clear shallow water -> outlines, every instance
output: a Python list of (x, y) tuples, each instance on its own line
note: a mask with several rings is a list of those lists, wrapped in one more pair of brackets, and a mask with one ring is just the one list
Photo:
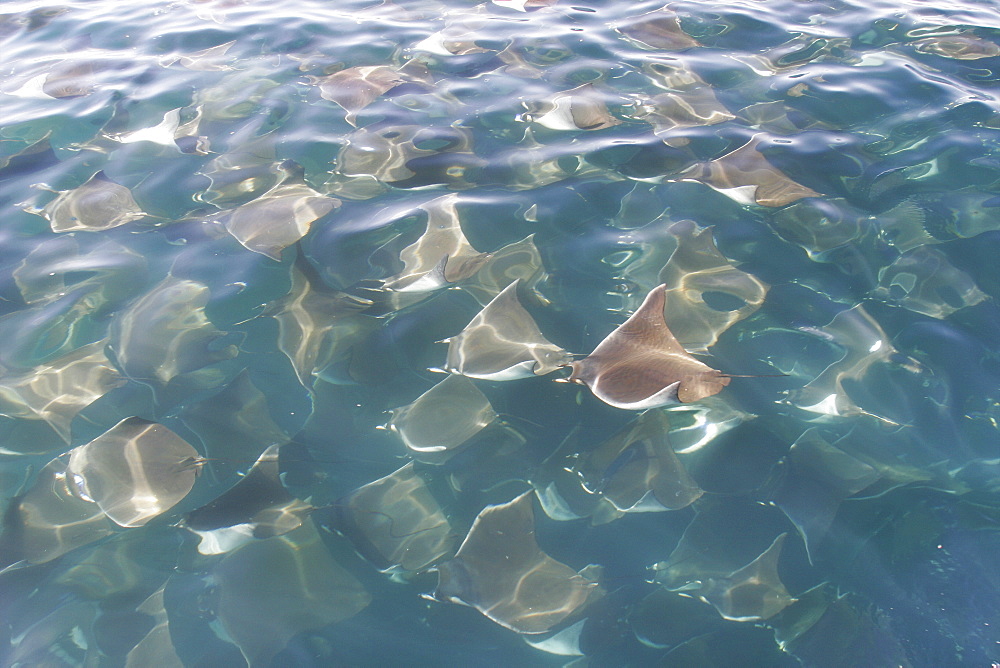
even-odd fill
[[(1000, 19), (992, 3), (675, 3), (558, 3), (521, 12), (507, 4), (197, 3), (149, 6), (4, 4), (2, 34), (0, 391), (4, 525), (0, 542), (4, 665), (324, 665), (847, 665), (980, 666), (1000, 661), (999, 500), (1000, 394), (998, 86)], [(666, 322), (687, 348), (727, 374), (788, 374), (738, 379), (705, 401), (644, 414), (608, 407), (582, 386), (552, 382), (567, 371), (507, 381), (477, 380), (431, 397), (453, 338), (516, 276), (518, 298), (548, 341), (579, 356), (589, 353), (661, 282), (667, 283)], [(486, 531), (508, 532), (489, 549), (456, 551), (481, 510), (515, 500)], [(533, 602), (514, 585), (535, 565), (548, 585)], [(519, 571), (489, 558), (516, 545), (527, 565)], [(568, 626), (559, 653), (529, 646)], [(240, 477), (273, 444), (262, 474)], [(241, 524), (247, 531), (194, 534)], [(443, 283), (433, 271), (446, 252)]]

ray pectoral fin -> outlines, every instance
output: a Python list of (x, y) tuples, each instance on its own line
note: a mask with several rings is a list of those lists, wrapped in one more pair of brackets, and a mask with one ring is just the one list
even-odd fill
[(569, 357), (566, 352), (546, 339), (529, 313), (519, 302), (517, 295), (519, 279), (511, 283), (476, 315), (460, 334), (450, 339), (446, 365), (451, 372), (474, 378), (489, 380), (510, 380), (544, 374), (553, 371), (566, 363)]
[(450, 282), (446, 277), (446, 268), (449, 258), (446, 253), (435, 266), (429, 271), (408, 283), (404, 283), (401, 287), (398, 283), (386, 282), (386, 289), (398, 292), (426, 292), (435, 290), (445, 286)]
[(677, 399), (682, 403), (690, 403), (716, 394), (729, 384), (732, 378), (720, 374), (713, 369), (706, 367), (712, 373), (707, 373), (682, 382), (677, 392)]
[(681, 384), (679, 380), (668, 385), (658, 392), (645, 400), (636, 403), (634, 410), (642, 410), (677, 402), (678, 400), (678, 391)]

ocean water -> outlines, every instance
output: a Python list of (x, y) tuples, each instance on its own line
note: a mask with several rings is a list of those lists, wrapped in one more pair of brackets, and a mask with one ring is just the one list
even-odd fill
[(998, 666), (1000, 656), (1000, 8), (993, 0), (953, 2), (808, 0), (620, 3), (570, 0), (265, 2), (250, 0), (7, 2), (0, 6), (0, 584), (0, 666)]

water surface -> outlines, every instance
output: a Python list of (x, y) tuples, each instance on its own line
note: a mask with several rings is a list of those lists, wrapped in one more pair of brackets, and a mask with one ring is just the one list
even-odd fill
[[(6, 510), (0, 542), (0, 653), (6, 666), (651, 665), (690, 666), (984, 666), (1000, 662), (1000, 209), (1000, 15), (994, 2), (608, 2), (268, 2), (212, 0), (153, 4), (6, 2), (0, 12), (0, 208), (0, 485)], [(715, 397), (641, 413), (607, 406), (558, 365), (589, 353), (664, 282), (666, 322), (683, 346), (713, 368), (737, 376)], [(457, 362), (444, 342), (481, 320), (500, 333), (536, 329), (531, 350), (553, 363), (496, 374), (492, 359)], [(520, 310), (473, 318), (513, 281)]]

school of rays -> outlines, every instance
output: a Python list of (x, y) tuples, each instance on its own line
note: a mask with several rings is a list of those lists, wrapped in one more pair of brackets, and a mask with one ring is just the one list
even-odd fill
[[(911, 535), (945, 505), (967, 528), (995, 536), (1000, 506), (996, 451), (981, 444), (1000, 442), (1000, 346), (970, 332), (998, 327), (1000, 280), (961, 261), (976, 245), (997, 250), (1000, 106), (979, 93), (974, 67), (998, 69), (1000, 33), (920, 23), (849, 36), (848, 10), (832, 2), (752, 52), (738, 46), (767, 12), (714, 13), (692, 3), (582, 8), (557, 0), (497, 0), (476, 6), (427, 0), (302, 7), (316, 22), (296, 44), (265, 45), (238, 30), (264, 3), (214, 0), (170, 4), (165, 19), (212, 27), (211, 46), (196, 49), (170, 38), (145, 51), (96, 34), (47, 56), (12, 61), (0, 90), (0, 185), (6, 187), (4, 235), (33, 242), (6, 250), (0, 275), (0, 426), (2, 651), (8, 665), (247, 666), (383, 664), (405, 645), (429, 662), (437, 645), (454, 644), (465, 665), (866, 665), (912, 665), (900, 622), (853, 567), (927, 547)], [(935, 131), (915, 139), (916, 112), (848, 116), (843, 82), (855, 70), (862, 76), (942, 81), (932, 101), (975, 157), (962, 168)], [(100, 19), (81, 7), (0, 14), (0, 44), (15, 44), (48, 27)], [(336, 48), (352, 29), (373, 36), (389, 24), (409, 30), (393, 47)], [(619, 50), (574, 62), (573, 45), (584, 28)], [(160, 81), (171, 95), (134, 95), (139, 79)], [(1000, 587), (996, 572), (982, 566), (983, 589)], [(961, 189), (939, 174), (965, 168)], [(971, 368), (998, 382), (964, 383)], [(470, 637), (500, 649), (479, 654)], [(1000, 623), (981, 635), (1000, 644)]]

